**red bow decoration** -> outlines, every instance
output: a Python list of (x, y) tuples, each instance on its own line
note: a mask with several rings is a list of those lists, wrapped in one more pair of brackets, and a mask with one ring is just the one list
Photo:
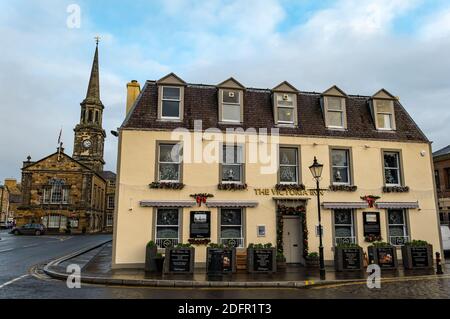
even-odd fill
[(380, 198), (379, 196), (369, 195), (367, 195), (360, 198), (364, 200), (368, 203), (369, 207), (369, 208), (373, 208), (376, 200)]

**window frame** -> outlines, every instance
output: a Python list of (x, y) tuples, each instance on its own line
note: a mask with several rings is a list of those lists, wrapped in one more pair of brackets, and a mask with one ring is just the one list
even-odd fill
[[(293, 185), (300, 184), (302, 179), (301, 176), (300, 161), (301, 163), (301, 151), (300, 146), (296, 145), (294, 145), (280, 144), (278, 148), (278, 162), (277, 179), (279, 184), (289, 185)], [(285, 182), (281, 181), (281, 166), (289, 166), (291, 167), (295, 165), (281, 165), (281, 149), (295, 149), (296, 151), (296, 165), (295, 163), (296, 171), (296, 181), (294, 182)]]
[[(406, 240), (405, 242), (409, 241), (410, 236), (409, 233), (410, 228), (409, 226), (409, 222), (408, 215), (409, 217), (408, 210), (406, 209), (401, 209), (395, 208), (397, 209), (386, 209), (386, 221), (387, 231), (388, 243), (389, 243), (396, 247), (400, 247), (404, 245), (394, 244), (391, 241), (391, 237), (400, 237), (398, 236), (391, 236), (390, 233), (390, 227), (393, 226), (402, 226), (403, 228), (403, 237), (407, 239)], [(390, 224), (389, 219), (389, 215), (390, 211), (396, 211), (398, 210), (402, 211), (403, 217), (403, 224)]]
[[(220, 117), (219, 122), (230, 124), (241, 124), (243, 121), (243, 90), (235, 88), (220, 88), (219, 91), (219, 106), (220, 104), (219, 115)], [(225, 119), (224, 117), (224, 113), (225, 105), (235, 106), (239, 106), (239, 120), (233, 120)], [(239, 103), (236, 103), (224, 102), (224, 92), (227, 91), (232, 91), (239, 94)]]
[(447, 190), (450, 189), (450, 168), (446, 168), (444, 169), (446, 173), (445, 175), (446, 175), (445, 187)]
[[(246, 215), (245, 208), (241, 207), (231, 208), (220, 207), (222, 208), (219, 208), (218, 221), (217, 223), (218, 229), (217, 235), (218, 239), (218, 243), (222, 243), (222, 240), (233, 239), (238, 239), (236, 238), (222, 238), (222, 227), (240, 227), (240, 235), (241, 243), (238, 247), (237, 245), (236, 248), (245, 248), (246, 246), (246, 221), (245, 219)], [(239, 225), (227, 225), (223, 226), (222, 223), (222, 214), (223, 210), (239, 210), (241, 215), (241, 224)]]
[[(183, 212), (182, 208), (178, 207), (155, 207), (154, 212), (154, 225), (153, 230), (154, 234), (153, 237), (158, 249), (163, 249), (166, 247), (160, 247), (158, 244), (158, 239), (164, 240), (166, 239), (173, 240), (177, 240), (176, 244), (182, 242), (183, 234), (182, 235), (183, 229), (182, 220), (183, 216)], [(178, 224), (176, 225), (158, 225), (158, 211), (161, 210), (176, 210), (178, 213)], [(159, 238), (157, 237), (158, 233), (158, 227), (177, 227), (177, 234), (178, 238)]]
[[(350, 237), (353, 241), (353, 243), (357, 244), (358, 242), (357, 219), (355, 215), (355, 209), (334, 209), (333, 208), (332, 213), (333, 237), (333, 246), (335, 247), (337, 246), (336, 237), (336, 227), (340, 227), (338, 226), (345, 227), (343, 226), (351, 227), (351, 237)], [(339, 210), (349, 211), (350, 213), (351, 220), (351, 224), (336, 224), (335, 215), (336, 211), (341, 211)], [(341, 238), (345, 238), (343, 237), (338, 237)]]
[[(238, 184), (240, 185), (245, 184), (245, 144), (234, 143), (232, 144), (220, 143), (219, 166), (219, 183), (222, 184)], [(231, 147), (231, 146), (235, 147), (240, 150), (240, 158), (242, 159), (242, 163), (238, 164), (235, 163), (231, 164), (227, 163), (227, 164), (223, 163), (224, 149), (224, 147)], [(224, 165), (240, 166), (240, 181), (224, 181), (223, 178), (223, 173)]]
[[(330, 184), (333, 185), (349, 185), (349, 186), (354, 184), (353, 177), (354, 176), (353, 171), (353, 163), (352, 148), (350, 147), (330, 146), (329, 150), (330, 168)], [(334, 178), (333, 169), (336, 166), (333, 166), (333, 151), (335, 150), (342, 151), (346, 151), (347, 153), (348, 159), (347, 157), (348, 163), (347, 171), (348, 177), (348, 182), (346, 183), (338, 182), (334, 182)]]
[(108, 213), (106, 217), (106, 227), (112, 227), (114, 223), (114, 217), (112, 213)]
[[(115, 195), (107, 195), (107, 209), (114, 209), (115, 207)], [(112, 198), (113, 205), (109, 205), (111, 204), (111, 200)]]
[[(47, 185), (46, 184), (43, 190), (43, 198), (42, 202), (45, 204), (56, 205), (61, 205), (61, 204), (65, 205), (69, 204), (69, 198), (70, 186), (66, 184), (64, 180), (56, 178), (52, 178)], [(60, 195), (60, 200), (57, 200), (54, 198), (56, 193), (55, 194), (55, 189), (57, 186), (61, 190)], [(57, 183), (61, 183), (58, 186)]]
[[(346, 129), (347, 127), (347, 122), (346, 103), (346, 99), (344, 96), (328, 95), (324, 95), (325, 123), (327, 128), (330, 129), (335, 129), (339, 130)], [(341, 114), (342, 126), (330, 125), (330, 119), (329, 114), (330, 112), (339, 113)], [(330, 110), (329, 105), (329, 99), (339, 99), (341, 103), (341, 111), (337, 110)]]
[[(285, 126), (296, 126), (297, 124), (297, 94), (296, 94), (292, 92), (276, 92), (272, 95), (274, 95), (274, 109), (275, 123), (276, 125)], [(280, 108), (283, 109), (291, 109), (292, 111), (292, 121), (281, 121), (279, 118), (279, 114), (278, 112)], [(280, 106), (278, 103), (278, 97), (281, 96), (285, 96), (283, 95), (287, 95), (291, 97), (292, 101), (292, 106)]]
[[(159, 96), (158, 100), (158, 120), (167, 121), (174, 121), (178, 122), (183, 120), (184, 106), (184, 86), (177, 85), (173, 84), (160, 84), (158, 87), (158, 92)], [(167, 101), (178, 102), (179, 117), (166, 116), (163, 116), (163, 101)], [(164, 88), (174, 88), (179, 90), (179, 99), (165, 99), (164, 96)]]
[[(179, 141), (157, 141), (156, 144), (156, 149), (155, 156), (156, 154), (155, 163), (155, 179), (157, 182), (166, 183), (182, 183), (183, 179), (183, 157), (182, 159), (183, 151), (183, 143)], [(179, 151), (180, 149), (179, 158), (179, 162), (164, 162), (161, 164), (177, 164), (178, 166), (178, 180), (161, 180), (160, 177), (160, 149), (161, 145), (179, 145)]]
[[(372, 102), (373, 106), (374, 116), (376, 127), (377, 130), (382, 131), (395, 131), (396, 129), (396, 123), (394, 105), (394, 101), (390, 99), (376, 98), (374, 98)], [(385, 114), (383, 115), (389, 114), (391, 117), (391, 126), (390, 128), (380, 127), (380, 125), (378, 121), (378, 114)], [(390, 112), (382, 111), (378, 111), (378, 102), (380, 102), (381, 101), (385, 101), (389, 102), (389, 104)]]
[(436, 169), (434, 170), (434, 174), (436, 189), (438, 191), (440, 191), (441, 188), (440, 173), (438, 169)]
[[(404, 184), (404, 178), (403, 165), (402, 154), (401, 150), (391, 149), (382, 149), (382, 167), (383, 185), (389, 187), (399, 186), (403, 186)], [(385, 161), (384, 157), (386, 153), (395, 153), (397, 154), (397, 158), (398, 168), (390, 168), (392, 167), (386, 168), (385, 165)], [(398, 184), (391, 184), (386, 182), (386, 169), (397, 169), (398, 173), (398, 180), (399, 180)]]

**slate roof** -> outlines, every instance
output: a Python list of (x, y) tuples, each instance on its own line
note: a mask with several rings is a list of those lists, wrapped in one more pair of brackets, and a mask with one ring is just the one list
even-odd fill
[(450, 145), (447, 146), (435, 152), (433, 152), (433, 157), (436, 157), (450, 154)]
[(114, 172), (110, 171), (103, 171), (98, 173), (106, 180), (115, 180), (116, 178), (116, 174)]
[[(280, 135), (287, 135), (351, 138), (400, 141), (429, 142), (427, 138), (408, 114), (398, 100), (394, 102), (396, 125), (397, 131), (377, 131), (369, 107), (369, 101), (371, 97), (367, 96), (350, 95), (346, 97), (347, 119), (347, 130), (343, 131), (332, 130), (326, 129), (320, 103), (321, 93), (311, 92), (299, 92), (297, 97), (298, 103), (298, 128), (280, 128)], [(203, 129), (214, 127), (224, 130), (228, 127), (237, 127), (233, 125), (218, 124), (218, 91), (217, 86), (196, 84), (187, 84), (185, 88), (184, 105), (184, 117), (182, 123), (157, 121), (157, 81), (147, 81), (142, 91), (121, 127), (123, 129), (160, 130), (171, 130), (181, 126), (190, 129), (194, 128), (194, 120), (201, 119), (203, 123)], [(264, 89), (246, 88), (244, 95), (244, 121), (240, 127), (244, 129), (251, 128), (267, 128), (269, 133), (271, 128), (275, 127), (272, 103), (271, 90)]]

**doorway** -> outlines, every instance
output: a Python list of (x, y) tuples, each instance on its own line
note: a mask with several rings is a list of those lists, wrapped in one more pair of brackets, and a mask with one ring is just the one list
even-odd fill
[(286, 263), (295, 264), (304, 264), (303, 251), (303, 236), (301, 220), (301, 216), (283, 216), (283, 251), (286, 259)]

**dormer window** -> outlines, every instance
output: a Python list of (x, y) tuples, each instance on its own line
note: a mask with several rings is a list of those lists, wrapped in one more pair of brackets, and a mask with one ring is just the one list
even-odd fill
[(382, 130), (393, 130), (394, 128), (393, 102), (394, 101), (386, 100), (375, 100), (375, 109), (376, 115), (377, 129)]
[(295, 125), (295, 115), (294, 96), (293, 94), (283, 93), (276, 93), (276, 101), (278, 124), (286, 124)]
[(328, 129), (347, 129), (346, 106), (346, 94), (340, 89), (336, 86), (334, 86), (322, 93), (322, 99), (321, 103), (324, 116), (325, 124)]
[(168, 74), (168, 75), (157, 81), (158, 89), (158, 120), (169, 121), (183, 121), (184, 105), (184, 91), (186, 86), (185, 82), (173, 73)]
[(222, 96), (222, 121), (227, 122), (234, 122), (241, 123), (241, 92), (237, 90), (221, 90)]

